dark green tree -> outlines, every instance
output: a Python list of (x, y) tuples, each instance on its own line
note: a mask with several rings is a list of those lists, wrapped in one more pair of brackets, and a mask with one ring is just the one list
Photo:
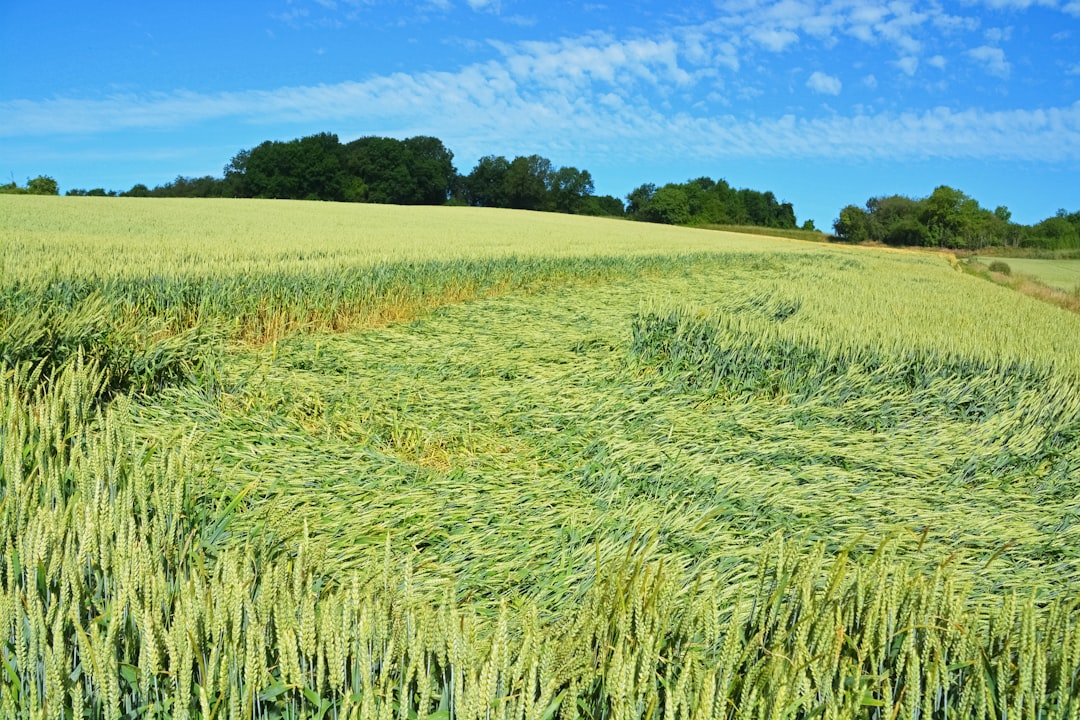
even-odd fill
[(687, 224), (691, 218), (689, 201), (684, 187), (674, 184), (668, 184), (656, 190), (649, 202), (637, 214), (639, 218), (651, 222), (669, 224)]
[(518, 156), (510, 164), (505, 177), (507, 207), (518, 209), (533, 210), (547, 210), (554, 209), (550, 204), (549, 189), (553, 173), (551, 161), (536, 154), (528, 156)]
[(57, 181), (51, 177), (42, 175), (28, 180), (27, 187), (28, 194), (37, 195), (50, 195), (54, 196), (59, 195), (59, 190)]
[(286, 142), (268, 141), (251, 150), (243, 150), (235, 156), (226, 168), (226, 185), (233, 195), (242, 197), (293, 199), (344, 200), (347, 183), (342, 163), (342, 150), (336, 134), (322, 133)]
[(865, 242), (871, 239), (870, 232), (870, 214), (862, 208), (854, 205), (849, 205), (840, 210), (839, 216), (833, 224), (835, 234), (841, 240), (846, 242), (857, 243)]
[(590, 174), (587, 170), (583, 171), (573, 167), (563, 167), (552, 173), (550, 193), (553, 207), (557, 212), (568, 213), (582, 213), (587, 201), (592, 195), (594, 191), (594, 184)]
[(415, 187), (416, 194), (413, 198), (417, 204), (440, 205), (447, 202), (457, 175), (457, 171), (453, 164), (453, 153), (436, 137), (418, 136), (404, 140), (403, 144), (408, 154), (408, 163)]
[(587, 198), (582, 205), (579, 212), (584, 215), (597, 216), (623, 217), (625, 214), (625, 208), (622, 200), (616, 197), (608, 195), (598, 196), (593, 195)]
[(506, 157), (490, 155), (481, 158), (470, 174), (461, 179), (465, 198), (469, 205), (485, 207), (508, 207), (507, 176), (510, 166), (510, 162)]
[(346, 172), (349, 177), (359, 179), (364, 185), (352, 185), (353, 195), (362, 195), (358, 199), (366, 202), (396, 204), (420, 204), (422, 193), (411, 167), (411, 152), (404, 142), (393, 138), (371, 136), (360, 138), (344, 146)]
[(121, 196), (130, 197), (139, 197), (141, 198), (150, 197), (150, 190), (144, 183), (137, 183), (129, 190), (127, 192), (121, 193)]
[(647, 183), (639, 186), (630, 192), (627, 196), (627, 202), (626, 211), (627, 215), (633, 218), (637, 218), (641, 212), (649, 203), (652, 199), (657, 189), (656, 185), (651, 183)]

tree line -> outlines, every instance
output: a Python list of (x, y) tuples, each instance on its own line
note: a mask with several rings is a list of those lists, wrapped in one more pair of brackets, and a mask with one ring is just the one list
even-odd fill
[(573, 167), (556, 167), (549, 159), (536, 155), (508, 158), (494, 155), (482, 157), (471, 172), (462, 176), (453, 164), (453, 153), (436, 137), (420, 136), (404, 139), (370, 136), (342, 144), (333, 133), (323, 133), (288, 141), (269, 141), (237, 153), (224, 168), (223, 177), (177, 177), (174, 181), (152, 188), (139, 183), (127, 192), (108, 193), (102, 189), (69, 191), (67, 195), (113, 195), (143, 197), (222, 197), (292, 199), (420, 205), (451, 204), (510, 208), (593, 215), (624, 215), (624, 204), (615, 196), (596, 196), (590, 172)]
[(1064, 210), (1031, 226), (1011, 222), (1011, 213), (1006, 206), (999, 206), (991, 211), (960, 190), (945, 185), (937, 187), (928, 197), (914, 198), (898, 195), (870, 198), (863, 207), (849, 205), (843, 208), (834, 223), (836, 238), (848, 242), (878, 242), (895, 246), (913, 246), (976, 250), (991, 247), (1013, 247), (1055, 250), (1080, 248), (1080, 212), (1069, 213)]
[(0, 194), (59, 195), (58, 183), (53, 177), (42, 175), (28, 180), (25, 187), (17, 185), (14, 181), (6, 184), (0, 184)]
[[(670, 183), (658, 188), (653, 184), (643, 184), (629, 193), (626, 214), (633, 219), (659, 223), (702, 226), (707, 225), (751, 225), (780, 229), (793, 229), (797, 227), (793, 206), (789, 203), (779, 202), (772, 192), (761, 192), (749, 189), (736, 189), (722, 179), (715, 181), (708, 177), (703, 177), (680, 184)], [(804, 228), (814, 230), (812, 221), (806, 221)]]
[[(483, 156), (467, 175), (457, 172), (453, 154), (437, 137), (419, 136), (403, 140), (370, 135), (343, 144), (335, 133), (322, 133), (287, 141), (269, 141), (237, 153), (224, 168), (223, 177), (182, 177), (153, 188), (138, 183), (126, 192), (72, 189), (66, 195), (201, 198), (211, 197), (268, 198), (424, 205), (452, 204), (621, 217), (641, 221), (679, 225), (751, 225), (785, 230), (799, 228), (792, 203), (779, 201), (772, 192), (733, 187), (725, 181), (702, 177), (682, 183), (641, 184), (622, 199), (608, 195), (597, 196), (589, 170), (557, 166), (539, 154), (509, 158), (496, 155)], [(835, 239), (846, 242), (878, 242), (890, 245), (974, 249), (996, 246), (1050, 249), (1080, 249), (1080, 213), (1062, 211), (1031, 226), (1014, 223), (1007, 207), (985, 208), (962, 191), (943, 185), (922, 199), (898, 195), (870, 198), (864, 206), (847, 205), (833, 224)], [(0, 186), (0, 193), (59, 194), (56, 180), (40, 175), (21, 187), (13, 183)], [(806, 221), (801, 228), (814, 231), (813, 221)]]
[(402, 140), (374, 136), (343, 143), (331, 132), (285, 141), (267, 141), (253, 148), (241, 150), (227, 163), (222, 177), (182, 177), (152, 188), (140, 183), (120, 193), (99, 188), (69, 190), (66, 195), (193, 198), (222, 197), (292, 199), (424, 205), (454, 204), (616, 217), (667, 224), (738, 224), (782, 228), (796, 228), (793, 206), (778, 201), (773, 193), (733, 188), (727, 182), (704, 177), (681, 184), (641, 185), (627, 197), (628, 203), (611, 195), (596, 195), (593, 179), (588, 170), (555, 166), (551, 160), (536, 154), (511, 158), (498, 155), (483, 156), (468, 174), (460, 174), (453, 164), (453, 154), (437, 137), (419, 136)]

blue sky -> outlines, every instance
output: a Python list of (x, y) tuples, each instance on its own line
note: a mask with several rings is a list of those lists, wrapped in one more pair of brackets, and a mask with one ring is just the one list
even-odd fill
[(958, 187), (988, 206), (1007, 205), (1018, 222), (1035, 222), (1061, 209), (1080, 210), (1080, 0), (784, 0), (571, 2), (510, 0), (303, 0), (69, 3), (0, 1), (0, 183), (51, 174), (62, 187), (129, 189), (134, 183), (161, 184), (178, 176), (219, 175), (233, 154), (268, 139), (289, 139), (328, 130), (346, 141), (365, 135), (437, 135), (453, 151), (458, 169), (467, 173), (482, 154), (537, 154), (591, 171), (598, 193), (622, 196), (644, 181), (661, 184), (705, 175), (773, 193), (794, 204), (797, 215), (827, 229), (842, 206), (882, 194), (928, 195), (939, 183)]

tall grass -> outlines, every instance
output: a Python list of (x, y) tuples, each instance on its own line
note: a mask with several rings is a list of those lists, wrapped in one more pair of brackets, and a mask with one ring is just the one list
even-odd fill
[(755, 585), (733, 607), (719, 605), (712, 580), (688, 586), (653, 557), (647, 537), (629, 543), (624, 559), (596, 568), (596, 580), (578, 604), (551, 622), (531, 606), (502, 605), (491, 622), (448, 600), (434, 606), (412, 595), (410, 570), (386, 559), (378, 575), (327, 578), (309, 558), (303, 538), (292, 555), (248, 543), (223, 548), (217, 542), (231, 508), (216, 508), (186, 470), (185, 447), (133, 450), (122, 403), (93, 416), (103, 377), (95, 367), (76, 361), (43, 390), (22, 368), (6, 373), (1, 389), (4, 411), (4, 498), (0, 519), (6, 561), (0, 568), (0, 709), (6, 717), (455, 717), (854, 717), (1076, 717), (1080, 700), (1080, 617), (1076, 599), (1043, 603), (1030, 596), (1006, 595), (998, 607), (982, 607), (952, 578), (945, 562), (931, 576), (911, 572), (884, 544), (868, 562), (854, 563), (840, 552), (822, 573), (823, 546), (810, 559), (774, 539), (751, 578)]
[[(597, 241), (609, 227), (646, 235), (654, 229), (585, 220), (560, 226), (529, 214), (430, 215), (408, 227), (404, 209), (370, 210), (395, 228), (348, 247), (374, 215), (303, 204), (8, 205), (0, 276), (0, 716), (7, 718), (1075, 718), (1080, 716), (1080, 327), (1070, 315), (975, 281), (932, 258), (790, 248), (781, 254), (734, 239), (723, 254), (702, 252), (723, 235), (660, 228), (647, 237)], [(471, 233), (441, 256), (436, 239)], [(156, 259), (118, 259), (164, 243)], [(66, 247), (72, 262), (37, 263)], [(318, 230), (301, 249), (288, 234)], [(273, 208), (275, 230), (255, 220)]]

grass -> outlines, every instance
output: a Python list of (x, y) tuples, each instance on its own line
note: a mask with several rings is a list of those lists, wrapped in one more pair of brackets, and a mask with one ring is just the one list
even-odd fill
[[(1079, 261), (1019, 258), (998, 259), (985, 264), (974, 256), (958, 261), (958, 267), (969, 273), (1009, 287), (1020, 293), (1074, 312), (1080, 312), (1080, 283), (1068, 286), (1075, 279), (1073, 273), (1080, 265)], [(1005, 263), (1009, 272), (999, 272), (1005, 269), (1000, 263)]]
[(554, 213), (530, 213), (524, 217), (517, 211), (460, 207), (416, 207), (406, 211), (394, 206), (293, 201), (115, 198), (4, 196), (0, 198), (0, 236), (7, 250), (0, 266), (0, 275), (25, 283), (58, 278), (196, 278), (274, 274), (311, 275), (345, 269), (436, 261), (442, 263), (528, 257), (545, 259), (643, 256), (708, 252), (721, 248), (753, 251), (786, 247), (781, 240), (598, 218), (572, 217)]
[[(493, 604), (517, 591), (548, 608), (566, 602), (593, 572), (595, 556), (618, 557), (633, 534), (656, 532), (676, 567), (714, 569), (758, 561), (757, 550), (776, 532), (840, 547), (930, 529), (922, 548), (931, 565), (959, 548), (978, 586), (1028, 588), (1059, 595), (1079, 581), (1076, 557), (1067, 551), (1048, 574), (1046, 542), (1068, 546), (1067, 538), (1037, 530), (1070, 521), (1069, 464), (1040, 470), (1046, 439), (1075, 418), (1072, 386), (1054, 389), (1052, 367), (1034, 360), (1018, 339), (997, 338), (993, 354), (971, 341), (991, 336), (986, 318), (953, 316), (954, 323), (972, 322), (972, 338), (950, 331), (923, 349), (910, 343), (902, 326), (877, 334), (862, 325), (876, 320), (875, 312), (851, 312), (841, 326), (815, 296), (814, 281), (838, 287), (869, 271), (866, 266), (770, 255), (772, 272), (787, 276), (787, 292), (769, 297), (747, 259), (730, 256), (699, 263), (688, 277), (665, 277), (546, 291), (445, 308), (429, 318), (359, 335), (306, 335), (233, 358), (217, 397), (171, 390), (167, 404), (141, 409), (147, 433), (204, 437), (207, 464), (236, 491), (256, 481), (245, 525), (278, 527), (286, 537), (308, 532), (327, 565), (352, 570), (381, 558), (388, 532), (397, 551), (429, 569), (415, 581), (454, 582), (459, 593)], [(731, 372), (694, 353), (728, 347)], [(1064, 346), (1044, 351), (1075, 362), (1080, 345), (1065, 332)], [(991, 574), (974, 570), (1010, 541), (1010, 550)], [(754, 378), (746, 374), (755, 358), (783, 357)], [(933, 307), (917, 311), (905, 308), (916, 325), (932, 317)], [(771, 305), (796, 310), (780, 324)], [(792, 338), (794, 355), (770, 348)], [(992, 517), (1002, 503), (1012, 509), (1008, 518)], [(770, 381), (788, 371), (790, 385)], [(938, 503), (945, 487), (953, 501)], [(654, 311), (646, 298), (663, 299)]]
[[(0, 715), (7, 717), (410, 717), (453, 718), (826, 717), (1073, 717), (1080, 708), (1080, 513), (1080, 317), (962, 273), (940, 257), (523, 213), (292, 203), (215, 203), (67, 198), (6, 214), (0, 318), (3, 465), (0, 487)], [(90, 271), (32, 266), (49, 248), (82, 248)], [(161, 253), (137, 263), (129, 254), (165, 242)]]
[(1019, 258), (1000, 258), (1007, 262), (1014, 272), (1029, 276), (1041, 283), (1065, 292), (1073, 292), (1080, 287), (1080, 260), (1066, 260)]

